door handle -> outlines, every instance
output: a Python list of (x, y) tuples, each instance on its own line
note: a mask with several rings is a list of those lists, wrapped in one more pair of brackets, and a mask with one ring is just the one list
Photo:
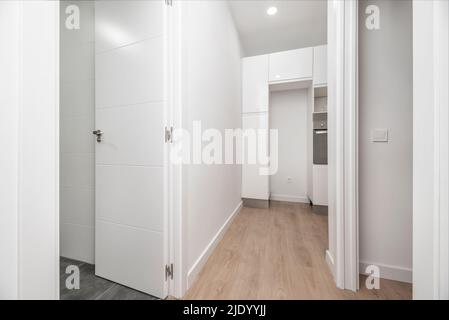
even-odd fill
[(103, 132), (100, 130), (96, 130), (92, 132), (93, 134), (97, 136), (97, 142), (101, 142), (102, 141), (101, 139)]

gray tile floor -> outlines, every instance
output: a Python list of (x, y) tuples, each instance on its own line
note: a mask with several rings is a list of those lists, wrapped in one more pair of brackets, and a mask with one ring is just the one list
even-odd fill
[[(156, 300), (157, 298), (121, 285), (94, 275), (94, 265), (62, 257), (60, 259), (60, 299), (63, 300)], [(75, 265), (79, 267), (80, 273), (80, 289), (76, 290), (75, 289), (71, 290), (67, 289), (65, 284), (66, 280), (69, 275), (65, 273), (66, 267), (70, 265)]]

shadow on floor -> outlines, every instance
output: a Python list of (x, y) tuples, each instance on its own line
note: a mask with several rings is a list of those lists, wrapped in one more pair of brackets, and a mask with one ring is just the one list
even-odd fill
[[(95, 269), (94, 265), (66, 258), (62, 257), (60, 259), (60, 299), (63, 300), (157, 300), (157, 298), (121, 285), (105, 279), (95, 276)], [(66, 288), (66, 280), (69, 275), (64, 272), (69, 265), (77, 265), (80, 271), (80, 289), (74, 289), (70, 290)]]

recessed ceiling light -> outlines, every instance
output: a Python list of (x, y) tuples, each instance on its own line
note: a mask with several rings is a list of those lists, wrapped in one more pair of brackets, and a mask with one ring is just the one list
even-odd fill
[(270, 15), (274, 15), (276, 14), (278, 10), (277, 7), (276, 7), (272, 6), (274, 7), (269, 7), (267, 10), (267, 14)]

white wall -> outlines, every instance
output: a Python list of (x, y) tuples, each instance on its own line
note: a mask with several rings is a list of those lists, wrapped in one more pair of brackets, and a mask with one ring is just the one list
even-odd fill
[[(381, 277), (411, 282), (412, 256), (412, 155), (413, 80), (412, 71), (412, 1), (360, 1), (359, 6), (359, 163), (359, 228), (361, 273), (366, 264), (375, 264), (381, 267)], [(381, 16), (381, 30), (371, 31), (365, 28), (365, 8), (371, 4), (379, 5)], [(371, 139), (371, 131), (376, 128), (389, 128), (389, 143), (374, 143)]]
[[(191, 132), (192, 121), (201, 119), (203, 128), (215, 128), (219, 130), (241, 127), (241, 49), (239, 39), (227, 3), (223, 1), (187, 1), (183, 3), (182, 25), (183, 39), (183, 126)], [(194, 275), (201, 263), (201, 257), (217, 233), (241, 202), (241, 168), (237, 165), (190, 165), (185, 168), (186, 187), (185, 191), (187, 224), (187, 270), (189, 270), (189, 279), (193, 282)]]
[(270, 92), (270, 129), (277, 129), (279, 134), (278, 139), (278, 172), (274, 175), (270, 176), (270, 197), (274, 200), (279, 200), (299, 202), (307, 202), (307, 112), (308, 108), (307, 99), (308, 90), (307, 89)]
[[(94, 147), (95, 140), (93, 135), (95, 115), (94, 52), (95, 48), (94, 37), (94, 1), (62, 1), (60, 8), (60, 68), (60, 94), (61, 98), (60, 109), (60, 153), (61, 157), (60, 206), (60, 255), (66, 257), (94, 264), (94, 224), (95, 212), (94, 197), (95, 193), (94, 184)], [(65, 12), (67, 5), (76, 4), (80, 9), (80, 29), (68, 30), (64, 24), (68, 16)]]

